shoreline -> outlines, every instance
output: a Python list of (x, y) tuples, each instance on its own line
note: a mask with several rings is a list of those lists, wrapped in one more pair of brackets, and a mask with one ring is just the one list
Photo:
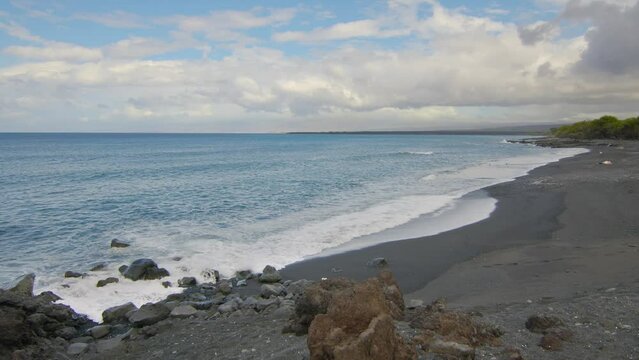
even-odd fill
[[(565, 226), (559, 218), (568, 210), (567, 197), (573, 198), (569, 184), (555, 184), (552, 179), (558, 176), (569, 176), (578, 171), (586, 171), (588, 176), (607, 172), (615, 168), (597, 164), (604, 158), (615, 161), (629, 154), (626, 147), (637, 147), (635, 143), (617, 142), (618, 146), (612, 147), (608, 146), (611, 141), (569, 142), (565, 147), (587, 147), (590, 151), (541, 166), (512, 181), (493, 185), (482, 190), (497, 200), (497, 207), (489, 217), (481, 221), (435, 235), (388, 242), (325, 257), (307, 259), (287, 266), (280, 271), (287, 280), (303, 278), (315, 280), (340, 276), (361, 280), (374, 276), (378, 269), (366, 266), (370, 260), (379, 257), (385, 258), (389, 264), (388, 269), (394, 273), (400, 286), (408, 297), (429, 301), (444, 294), (437, 296), (426, 290), (429, 283), (437, 279), (455, 266), (469, 261), (481, 255), (502, 250), (539, 244), (550, 239)], [(549, 143), (542, 142), (542, 146), (564, 147), (562, 143)], [(590, 220), (588, 216), (583, 219), (572, 219), (580, 224)], [(591, 199), (577, 199), (577, 202), (587, 202)], [(580, 203), (571, 206), (581, 207)]]

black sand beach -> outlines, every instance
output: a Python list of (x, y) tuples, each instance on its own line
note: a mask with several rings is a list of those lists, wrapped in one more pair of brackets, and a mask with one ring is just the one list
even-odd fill
[[(366, 266), (367, 262), (376, 257), (385, 257), (408, 299), (430, 301), (443, 296), (458, 306), (484, 305), (517, 301), (546, 296), (569, 296), (584, 289), (615, 285), (616, 280), (633, 281), (639, 279), (639, 255), (633, 245), (639, 245), (639, 144), (632, 142), (620, 142), (608, 147), (609, 142), (582, 143), (592, 151), (534, 169), (527, 176), (483, 189), (499, 201), (496, 210), (485, 220), (433, 236), (386, 243), (337, 255), (312, 259), (287, 266), (282, 272), (285, 277), (315, 279), (339, 275), (360, 280), (375, 275), (376, 269)], [(604, 160), (611, 160), (613, 165), (601, 165)], [(606, 254), (600, 253), (602, 248), (607, 248)]]

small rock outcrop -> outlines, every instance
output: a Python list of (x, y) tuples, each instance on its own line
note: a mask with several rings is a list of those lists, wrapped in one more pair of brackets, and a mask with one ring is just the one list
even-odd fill
[(123, 242), (117, 239), (112, 239), (110, 245), (111, 248), (126, 248), (130, 246), (130, 244)]
[(563, 320), (559, 318), (554, 316), (540, 315), (533, 315), (528, 318), (525, 324), (526, 328), (530, 331), (534, 333), (544, 334), (548, 329), (559, 327), (564, 325)]
[(83, 276), (83, 274), (78, 272), (70, 271), (66, 271), (64, 274), (64, 278), (79, 278)]
[(261, 287), (260, 291), (260, 295), (264, 298), (268, 298), (272, 296), (282, 296), (286, 295), (287, 292), (285, 287), (281, 284), (277, 283), (273, 284), (263, 284)]
[(36, 275), (30, 274), (21, 278), (11, 290), (0, 290), (0, 358), (49, 358), (50, 354), (52, 341), (58, 343), (67, 341), (95, 324), (82, 315), (76, 313), (66, 305), (52, 303), (61, 298), (50, 292), (45, 292), (33, 297), (33, 285)]
[(125, 304), (109, 308), (103, 311), (102, 313), (103, 323), (115, 323), (127, 321), (127, 314), (138, 309), (133, 303), (130, 302)]
[(114, 277), (108, 277), (108, 278), (100, 280), (97, 282), (96, 287), (103, 287), (109, 284), (116, 283), (120, 282), (119, 281), (119, 279)]
[(308, 343), (311, 360), (330, 359), (416, 359), (416, 352), (396, 333), (389, 303), (384, 293), (384, 283), (379, 279), (373, 278), (340, 291), (333, 296), (330, 302), (326, 314), (317, 314), (311, 323), (308, 332)]
[(280, 274), (275, 267), (271, 266), (272, 265), (268, 265), (263, 269), (262, 273), (259, 277), (259, 281), (263, 283), (274, 283), (279, 282), (283, 279), (282, 278)]
[(138, 259), (131, 263), (131, 265), (121, 270), (122, 275), (127, 278), (135, 281), (140, 280), (152, 280), (159, 279), (163, 277), (169, 276), (169, 272), (163, 268), (158, 268), (157, 264), (153, 260), (149, 259)]
[(35, 274), (31, 273), (23, 276), (17, 279), (14, 286), (9, 289), (11, 292), (28, 297), (33, 296), (33, 291), (35, 279)]
[(184, 277), (178, 280), (178, 286), (181, 287), (186, 287), (195, 286), (197, 283), (197, 279), (196, 281), (195, 277)]
[(156, 323), (167, 318), (170, 314), (170, 310), (164, 304), (158, 303), (148, 303), (143, 305), (137, 310), (130, 312), (127, 316), (130, 323), (135, 327), (141, 327), (151, 325)]

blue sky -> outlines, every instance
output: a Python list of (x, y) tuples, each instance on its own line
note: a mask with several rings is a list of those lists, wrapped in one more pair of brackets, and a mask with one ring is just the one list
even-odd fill
[(516, 124), (571, 121), (606, 113), (633, 114), (638, 97), (639, 43), (632, 30), (639, 30), (636, 20), (639, 10), (636, 0), (581, 0), (479, 1), (447, 0), (329, 1), (318, 2), (272, 1), (47, 1), (11, 0), (0, 3), (0, 131), (94, 131), (223, 132), (317, 130), (367, 130), (477, 128)]

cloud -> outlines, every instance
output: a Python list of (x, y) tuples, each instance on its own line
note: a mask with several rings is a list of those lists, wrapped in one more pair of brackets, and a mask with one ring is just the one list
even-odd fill
[(178, 30), (188, 34), (204, 34), (209, 40), (224, 41), (237, 41), (246, 42), (252, 40), (240, 30), (245, 30), (266, 27), (275, 27), (289, 22), (296, 15), (296, 10), (292, 8), (272, 9), (266, 9), (256, 8), (249, 11), (237, 11), (233, 10), (219, 11), (214, 11), (202, 16), (186, 16), (182, 15), (170, 17), (160, 20), (160, 23), (177, 25)]
[(7, 22), (0, 22), (0, 29), (4, 30), (8, 34), (13, 37), (23, 40), (33, 42), (42, 42), (43, 40), (42, 38), (36, 35), (32, 34), (29, 30), (22, 26), (14, 22), (11, 21)]
[(385, 38), (409, 35), (410, 31), (403, 29), (385, 29), (380, 21), (367, 19), (361, 20), (335, 24), (326, 28), (317, 28), (309, 32), (295, 31), (289, 31), (277, 33), (273, 36), (274, 40), (283, 42), (288, 41), (309, 42), (328, 41), (367, 37)]
[(108, 13), (95, 14), (93, 13), (83, 13), (75, 14), (73, 18), (97, 23), (108, 27), (126, 29), (130, 29), (143, 28), (147, 27), (145, 20), (139, 15), (119, 10)]
[(15, 56), (32, 59), (45, 60), (89, 61), (96, 61), (102, 59), (102, 52), (98, 49), (93, 49), (66, 43), (54, 42), (47, 42), (45, 46), (40, 47), (30, 46), (10, 46), (4, 49), (3, 52), (10, 55)]
[(583, 53), (581, 62), (575, 67), (580, 71), (597, 71), (614, 74), (621, 74), (639, 71), (639, 42), (637, 36), (639, 32), (639, 0), (632, 3), (625, 1), (619, 1), (615, 4), (600, 2), (593, 2), (587, 3), (576, 1), (571, 1), (561, 16), (566, 19), (579, 21), (588, 20), (592, 22), (592, 27), (586, 34), (587, 48)]
[(559, 28), (557, 23), (553, 22), (539, 22), (534, 24), (526, 26), (521, 26), (518, 28), (519, 36), (522, 42), (526, 45), (534, 45), (538, 43), (538, 42), (550, 40), (555, 37), (559, 34)]

